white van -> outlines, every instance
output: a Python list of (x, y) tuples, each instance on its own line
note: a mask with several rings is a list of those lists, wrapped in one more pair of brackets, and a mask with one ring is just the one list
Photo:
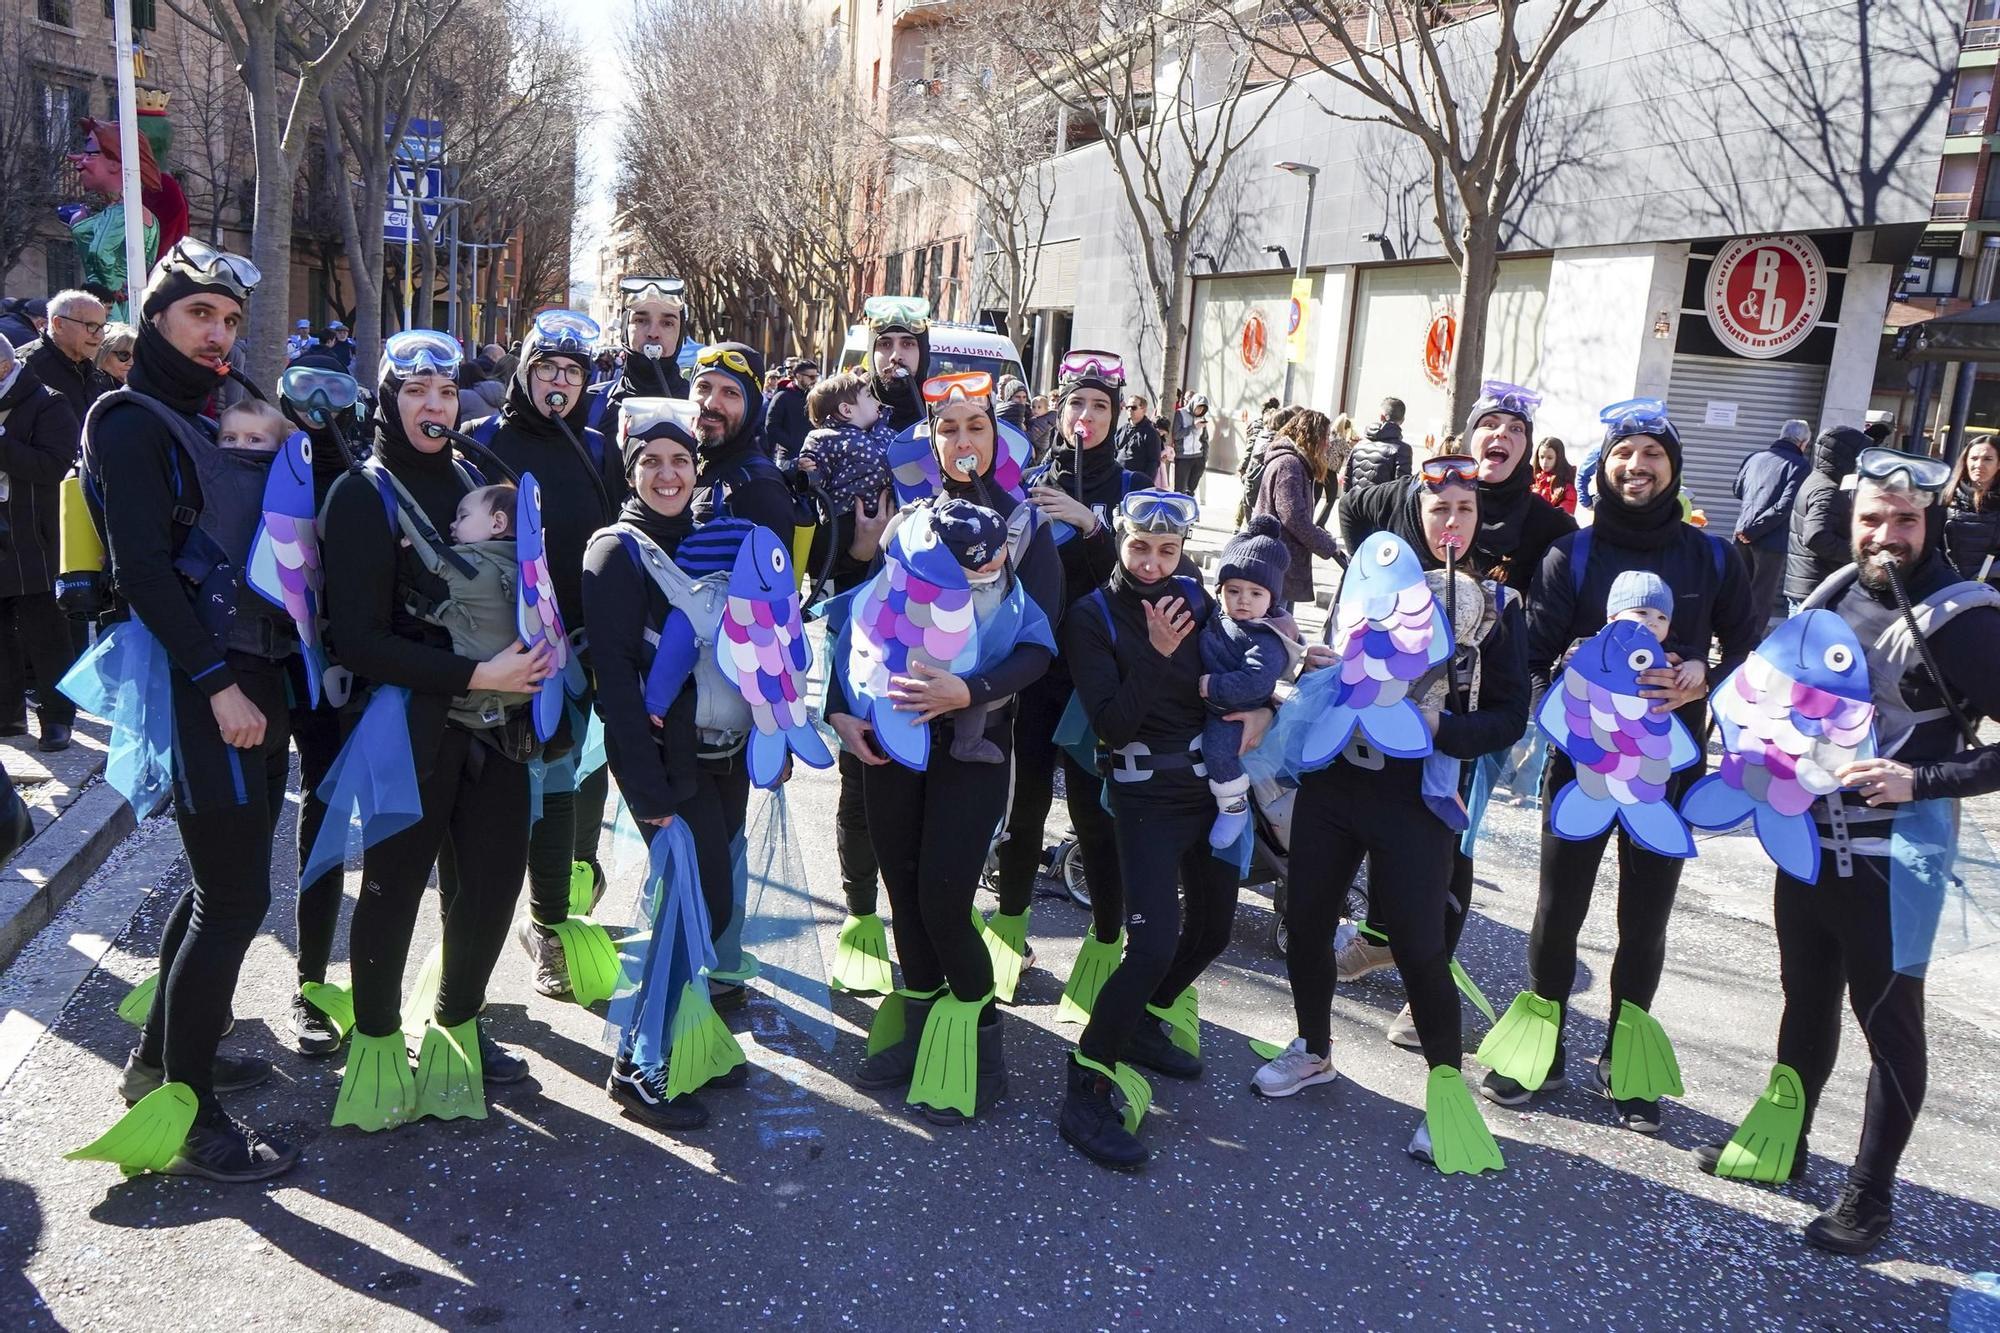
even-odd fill
[[(1027, 383), (1017, 347), (1010, 339), (989, 327), (933, 321), (929, 328), (930, 359), (928, 373), (937, 374), (970, 371), (986, 371), (994, 377), (996, 392), (1000, 378), (1010, 375)], [(864, 365), (872, 343), (867, 324), (856, 324), (848, 330), (838, 368), (844, 371)]]

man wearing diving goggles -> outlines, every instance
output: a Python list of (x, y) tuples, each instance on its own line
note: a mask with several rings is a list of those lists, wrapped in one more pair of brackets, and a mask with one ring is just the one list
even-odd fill
[(899, 432), (925, 419), (926, 409), (919, 389), (930, 373), (930, 306), (922, 297), (876, 296), (864, 303), (863, 314), (871, 342), (866, 371), (872, 376), (875, 395), (887, 411), (889, 424)]
[(685, 399), (689, 389), (678, 362), (686, 331), (685, 283), (677, 277), (652, 276), (622, 278), (618, 286), (624, 303), (624, 339), (627, 352), (623, 368), (616, 377), (591, 389), (588, 423), (608, 440), (619, 440), (619, 405), (627, 398), (646, 396)]

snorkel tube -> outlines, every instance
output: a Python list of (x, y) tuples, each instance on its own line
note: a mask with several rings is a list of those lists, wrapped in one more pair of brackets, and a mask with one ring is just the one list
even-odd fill
[(518, 485), (521, 475), (502, 461), (490, 448), (473, 437), (436, 422), (427, 421), (420, 424), (421, 431), (429, 438), (447, 440), (454, 444), (474, 462), (513, 483)]

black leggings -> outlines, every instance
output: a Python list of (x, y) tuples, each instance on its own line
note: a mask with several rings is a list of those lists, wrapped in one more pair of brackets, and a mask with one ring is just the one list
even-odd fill
[(843, 748), (837, 753), (838, 794), (836, 812), (836, 847), (843, 893), (848, 912), (855, 917), (876, 914), (878, 907), (878, 867), (869, 829), (865, 798), (864, 765), (857, 757)]
[(1099, 940), (1114, 941), (1122, 925), (1123, 894), (1116, 841), (1110, 816), (1100, 804), (1103, 782), (1096, 773), (1084, 768), (1054, 741), (1054, 734), (1073, 689), (1066, 678), (1052, 682), (1045, 676), (1021, 692), (1014, 733), (1013, 789), (1006, 836), (998, 852), (999, 912), (1016, 916), (1029, 908), (1041, 859), (1046, 822), (1053, 797), (1053, 775), (1059, 762), (1064, 774), (1066, 804), (1092, 897), (1094, 926)]
[[(301, 670), (290, 672), (293, 704), (290, 716), (293, 740), (299, 754), (301, 802), (297, 828), (298, 865), (301, 876), (328, 811), (317, 791), (338, 753), (344, 737), (342, 714), (329, 706), (312, 708)], [(324, 982), (337, 929), (344, 884), (344, 867), (337, 865), (309, 884), (299, 880), (297, 899), (297, 967), (299, 982)]]
[(1798, 1071), (1805, 1092), (1808, 1125), (1835, 1064), (1840, 1036), (1840, 1006), (1843, 988), (1868, 1045), (1871, 1065), (1860, 1146), (1849, 1178), (1856, 1184), (1886, 1196), (1893, 1186), (1898, 1162), (1911, 1136), (1927, 1090), (1927, 1062), (1923, 980), (1894, 972), (1886, 860), (1854, 856), (1852, 877), (1841, 878), (1831, 849), (1824, 851), (1818, 883), (1810, 886), (1781, 873), (1776, 877), (1774, 912), (1785, 1004), (1778, 1037), (1777, 1059)]
[(1455, 835), (1418, 800), (1391, 800), (1361, 794), (1353, 783), (1327, 768), (1305, 777), (1293, 807), (1286, 921), (1289, 931), (1286, 961), (1301, 1036), (1312, 1053), (1323, 1056), (1330, 1052), (1332, 1006), (1337, 972), (1333, 942), (1346, 895), (1365, 856), (1370, 864), (1371, 920), (1381, 922), (1405, 988), (1428, 1065), (1459, 1067), (1462, 1056), (1462, 1016), (1449, 965), (1456, 937), (1451, 920), (1464, 918), (1449, 902)]
[[(743, 752), (725, 759), (704, 759), (697, 761), (695, 792), (678, 806), (676, 817), (685, 823), (695, 844), (701, 893), (711, 921), (711, 941), (719, 939), (729, 926), (734, 908), (732, 842), (745, 828), (750, 782)], [(641, 826), (648, 843), (663, 830), (651, 824)]]
[[(1665, 963), (1667, 927), (1685, 860), (1658, 855), (1635, 844), (1620, 823), (1588, 841), (1570, 841), (1549, 831), (1547, 821), (1554, 794), (1575, 776), (1572, 762), (1552, 750), (1545, 769), (1541, 798), (1543, 813), (1539, 899), (1528, 948), (1529, 985), (1537, 996), (1566, 1005), (1575, 984), (1578, 936), (1589, 909), (1603, 853), (1614, 830), (1618, 841), (1618, 940), (1610, 978), (1609, 1015), (1604, 1051), (1608, 1055), (1617, 1016), (1624, 1000), (1650, 1012)], [(1676, 805), (1699, 772), (1699, 765), (1674, 775), (1667, 784), (1667, 799)]]
[(454, 723), (445, 723), (432, 769), (418, 778), (423, 814), (415, 824), (369, 849), (364, 856), (363, 885), (351, 920), (350, 947), (356, 1031), (368, 1036), (386, 1036), (401, 1028), (401, 987), (418, 910), (433, 863), (438, 867), (443, 903), (443, 972), (434, 1017), (440, 1027), (453, 1027), (475, 1016), (485, 1001), (486, 986), (502, 948), (526, 865), (529, 777), (525, 765), (510, 761)]
[(987, 996), (995, 987), (990, 958), (972, 919), (973, 898), (992, 838), (1006, 812), (1008, 769), (1005, 764), (967, 763), (953, 758), (934, 734), (926, 772), (916, 772), (898, 763), (864, 766), (865, 808), (881, 875), (889, 896), (897, 951), (906, 988), (926, 994), (948, 984), (955, 998), (967, 1002)]
[(544, 926), (558, 924), (569, 918), (569, 880), (574, 862), (587, 862), (596, 871), (603, 819), (608, 800), (610, 775), (607, 767), (598, 768), (567, 791), (544, 791), (542, 816), (530, 831), (528, 862), (531, 915)]
[[(1447, 961), (1454, 957), (1467, 921), (1475, 876), (1475, 861), (1460, 849), (1458, 836), (1454, 834), (1452, 842), (1452, 860), (1445, 932)], [(1389, 928), (1386, 917), (1375, 907), (1373, 886), (1378, 872), (1372, 855), (1368, 862), (1371, 887), (1366, 918), (1361, 925), (1378, 940), (1388, 940)]]
[(1178, 458), (1174, 461), (1173, 471), (1174, 475), (1173, 486), (1175, 490), (1188, 495), (1195, 495), (1206, 468), (1206, 458), (1197, 456)]
[(1108, 1068), (1121, 1059), (1149, 1004), (1165, 1007), (1228, 948), (1240, 882), (1235, 868), (1215, 856), (1207, 840), (1216, 812), (1204, 784), (1200, 804), (1179, 800), (1157, 804), (1129, 794), (1119, 794), (1115, 824), (1117, 847), (1129, 899), (1125, 915), (1126, 943), (1123, 959), (1103, 986), (1078, 1046), (1084, 1055)]
[(171, 912), (160, 946), (160, 987), (141, 1039), (141, 1059), (164, 1068), (168, 1080), (192, 1086), (206, 1115), (217, 1112), (211, 1071), (243, 960), (269, 909), (273, 837), (283, 806), (289, 763), (289, 714), (282, 664), (231, 652), (226, 659), (240, 689), (265, 716), (265, 737), (257, 747), (239, 750), (223, 742), (206, 694), (177, 669), (172, 669), (174, 812), (194, 881)]
[(44, 725), (72, 726), (76, 712), (74, 703), (55, 686), (76, 659), (69, 618), (59, 608), (53, 591), (0, 598), (0, 626), (12, 639), (0, 656), (0, 720), (25, 720), (25, 688), (23, 662), (33, 669), (37, 690), (38, 710)]

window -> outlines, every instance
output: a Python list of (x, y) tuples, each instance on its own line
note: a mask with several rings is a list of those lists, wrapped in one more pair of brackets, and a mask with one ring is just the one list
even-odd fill
[(1956, 256), (1935, 256), (1917, 255), (1912, 257), (1902, 279), (1900, 295), (1904, 297), (1927, 296), (1948, 297), (1954, 293), (1959, 261)]
[(83, 279), (74, 241), (66, 234), (58, 238), (52, 237), (45, 241), (43, 247), (46, 291), (55, 292), (78, 286)]
[(85, 135), (77, 121), (90, 114), (90, 98), (88, 89), (44, 78), (40, 81), (39, 98), (42, 130), (45, 142), (55, 149), (80, 149)]
[(914, 251), (912, 286), (914, 295), (924, 295), (929, 261), (929, 252), (920, 247)]
[[(156, 6), (155, 0), (132, 0), (131, 8), (133, 25), (135, 32), (154, 29), (157, 25), (155, 10)], [(115, 21), (114, 0), (104, 0), (104, 16), (109, 21)], [(64, 0), (65, 6), (69, 0)]]
[(902, 255), (897, 253), (889, 256), (886, 261), (884, 271), (883, 294), (890, 295), (902, 295)]
[(945, 274), (943, 266), (944, 247), (940, 244), (932, 247), (930, 253), (931, 280), (929, 291), (929, 297), (932, 308), (936, 310), (941, 307)]
[(72, 0), (37, 0), (37, 16), (41, 21), (65, 27), (75, 27)]

